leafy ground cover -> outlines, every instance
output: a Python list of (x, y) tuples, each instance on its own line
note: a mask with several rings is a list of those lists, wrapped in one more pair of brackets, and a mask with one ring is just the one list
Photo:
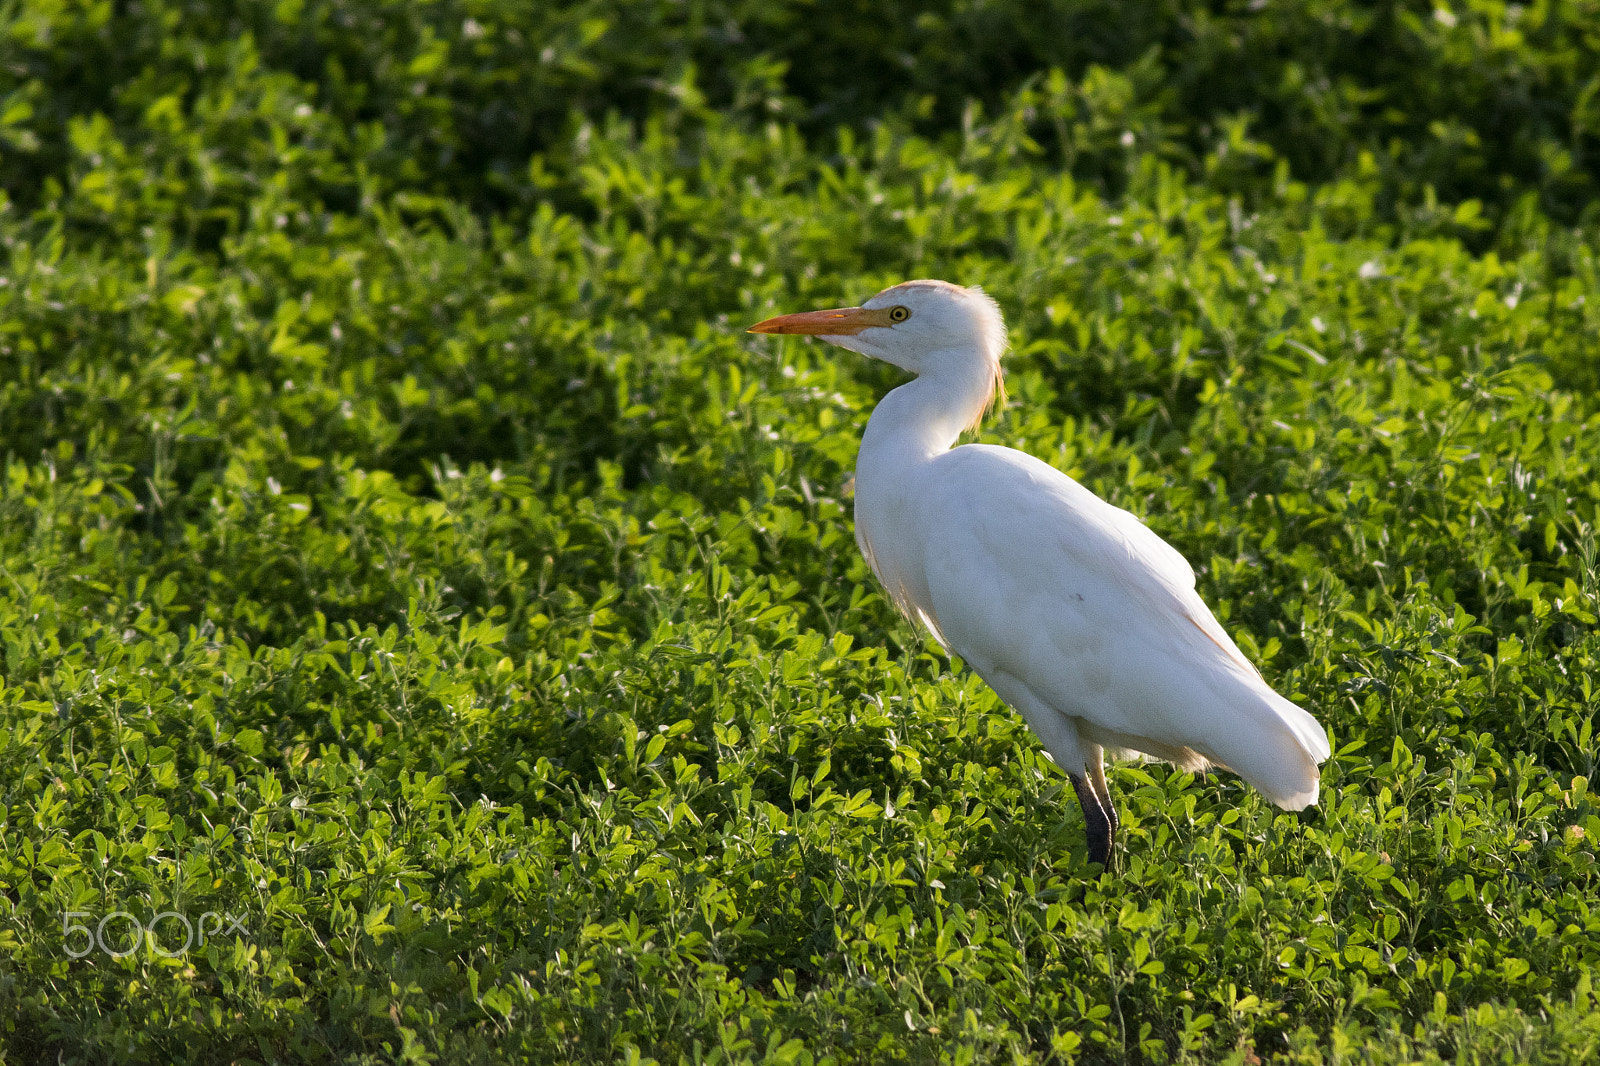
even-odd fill
[[(1595, 765), (1600, 259), (1596, 251), (1597, 11), (1591, 3), (1185, 5), (843, 4), (834, 18), (801, 4), (284, 3), (273, 5), (16, 3), (0, 35), (0, 784), (0, 1053), (14, 1062), (1584, 1062), (1599, 1049)], [(984, 284), (1011, 319), (1010, 404), (981, 434), (1042, 456), (1145, 519), (1195, 563), (1204, 596), (1272, 681), (1325, 721), (1336, 743), (1314, 817), (1283, 816), (1234, 780), (1124, 762), (1111, 772), (1127, 831), (1122, 869), (1088, 876), (1072, 794), (1019, 719), (890, 610), (853, 547), (848, 483), (861, 426), (894, 375), (833, 350), (739, 333), (765, 314), (852, 300), (912, 275)]]

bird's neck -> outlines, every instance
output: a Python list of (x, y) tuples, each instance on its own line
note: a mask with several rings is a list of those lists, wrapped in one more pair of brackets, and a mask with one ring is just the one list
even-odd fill
[(996, 368), (990, 360), (956, 359), (891, 391), (875, 408), (863, 437), (857, 478), (865, 468), (876, 466), (889, 470), (928, 460), (950, 449), (963, 431), (979, 419), (993, 394)]

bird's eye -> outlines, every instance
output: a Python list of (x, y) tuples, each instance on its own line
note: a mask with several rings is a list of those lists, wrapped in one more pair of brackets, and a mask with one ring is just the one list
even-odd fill
[(899, 323), (905, 321), (910, 317), (910, 313), (909, 309), (903, 306), (894, 306), (889, 311), (889, 317), (892, 323)]

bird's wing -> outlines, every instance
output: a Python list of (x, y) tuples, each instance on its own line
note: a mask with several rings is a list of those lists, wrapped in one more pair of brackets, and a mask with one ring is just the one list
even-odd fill
[(1090, 497), (1101, 504), (1106, 521), (1125, 539), (1128, 549), (1128, 556), (1118, 556), (1128, 562), (1128, 579), (1135, 580), (1135, 572), (1146, 568), (1168, 586), (1184, 604), (1183, 617), (1200, 631), (1240, 668), (1259, 678), (1259, 671), (1240, 650), (1195, 592), (1195, 574), (1185, 558), (1132, 513), (1101, 501), (1090, 492)]
[(1313, 718), (1269, 689), (1195, 592), (1193, 571), (1180, 554), (1130, 513), (1107, 503), (1046, 463), (1010, 449), (970, 445), (940, 455), (931, 465), (919, 522), (930, 609), (948, 645), (987, 678), (991, 673), (1027, 685), (1034, 698), (1089, 724), (1103, 735), (1130, 738), (1127, 745), (1158, 755), (1164, 750), (1192, 749), (1251, 778), (1251, 753), (1218, 735), (1286, 730), (1308, 757), (1326, 756), (1326, 738)]
[(1004, 596), (1013, 615), (1024, 601), (1043, 613), (1037, 622), (1057, 613), (1115, 627), (1136, 622), (1147, 631), (1152, 623), (1188, 623), (1251, 673), (1255, 672), (1195, 594), (1195, 574), (1183, 556), (1129, 512), (1105, 502), (1071, 478), (1039, 460), (1013, 449), (970, 444), (939, 456), (932, 465), (933, 475), (922, 496), (929, 579), (969, 598), (967, 614), (982, 601)]

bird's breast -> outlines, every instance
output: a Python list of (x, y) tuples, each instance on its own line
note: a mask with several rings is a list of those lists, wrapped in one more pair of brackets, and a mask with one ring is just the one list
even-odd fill
[(857, 544), (872, 570), (899, 610), (913, 621), (925, 625), (942, 641), (926, 573), (923, 531), (915, 486), (915, 472), (907, 471), (897, 478), (884, 477), (880, 474), (864, 476), (858, 468), (855, 502), (855, 528)]

